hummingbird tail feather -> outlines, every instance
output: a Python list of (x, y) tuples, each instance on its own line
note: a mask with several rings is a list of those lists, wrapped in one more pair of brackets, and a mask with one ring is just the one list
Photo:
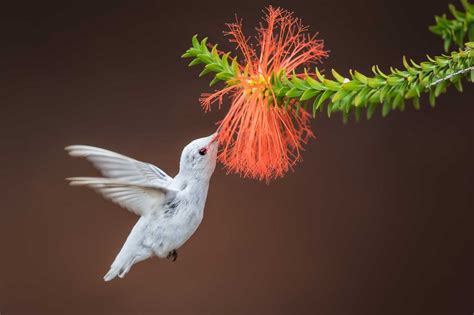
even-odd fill
[(103, 276), (104, 281), (109, 281), (115, 278), (118, 274), (115, 269), (113, 269), (111, 268), (104, 277)]
[(117, 277), (123, 278), (129, 271), (134, 264), (144, 260), (152, 256), (153, 255), (152, 251), (148, 249), (143, 247), (138, 249), (135, 247), (129, 248), (127, 241), (115, 259), (110, 268), (110, 269), (104, 277), (104, 281), (109, 281)]
[(104, 277), (104, 281), (109, 281), (117, 277), (123, 278), (134, 264), (153, 256), (153, 252), (150, 248), (143, 246), (143, 237), (145, 234), (145, 228), (147, 225), (147, 220), (143, 217), (141, 217), (131, 232), (120, 251), (113, 262), (108, 273)]
[(131, 259), (129, 259), (123, 262), (122, 261), (118, 262), (116, 258), (110, 269), (104, 277), (104, 281), (109, 281), (113, 279), (118, 276), (118, 277), (123, 278), (129, 271), (131, 267), (135, 262), (135, 257), (131, 257)]

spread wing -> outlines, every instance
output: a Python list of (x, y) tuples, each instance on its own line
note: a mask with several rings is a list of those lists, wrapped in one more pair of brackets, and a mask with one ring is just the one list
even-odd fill
[(101, 194), (106, 198), (126, 209), (138, 215), (142, 216), (150, 212), (160, 209), (162, 204), (175, 198), (177, 191), (165, 187), (154, 185), (144, 185), (129, 183), (114, 179), (91, 177), (73, 177), (68, 179), (71, 186), (86, 186), (91, 188)]
[(168, 186), (173, 179), (160, 169), (154, 165), (136, 160), (132, 158), (104, 149), (85, 145), (73, 145), (65, 148), (72, 157), (83, 157), (90, 161), (105, 177), (111, 178), (133, 184), (146, 185), (153, 185)]

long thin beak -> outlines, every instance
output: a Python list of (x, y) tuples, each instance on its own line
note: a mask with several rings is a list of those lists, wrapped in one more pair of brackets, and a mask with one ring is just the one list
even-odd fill
[(212, 137), (211, 142), (210, 140), (209, 145), (213, 143), (218, 141), (218, 134), (217, 132), (215, 133), (212, 135), (211, 135)]
[(210, 135), (213, 137), (209, 144), (210, 144), (217, 141), (218, 139), (218, 135), (221, 129), (221, 128), (220, 124), (216, 131), (213, 135)]

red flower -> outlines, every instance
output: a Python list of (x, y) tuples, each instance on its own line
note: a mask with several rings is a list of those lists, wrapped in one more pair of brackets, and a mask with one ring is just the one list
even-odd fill
[(257, 29), (258, 53), (248, 42), (242, 31), (241, 20), (228, 25), (229, 29), (225, 34), (231, 37), (230, 41), (236, 43), (244, 58), (246, 65), (240, 67), (238, 77), (234, 78), (229, 86), (212, 94), (204, 94), (200, 100), (204, 110), (210, 110), (211, 104), (218, 100), (220, 106), (224, 95), (230, 96), (232, 103), (228, 113), (220, 123), (218, 139), (222, 147), (218, 157), (230, 172), (237, 172), (244, 176), (268, 181), (274, 178), (283, 176), (301, 157), (302, 146), (312, 135), (309, 124), (310, 114), (302, 108), (297, 109), (297, 101), (292, 99), (287, 106), (278, 105), (270, 80), (273, 74), (283, 72), (290, 74), (300, 66), (316, 62), (328, 54), (323, 48), (323, 42), (307, 34), (307, 27), (302, 25), (301, 20), (293, 16), (292, 12), (269, 6), (265, 11), (265, 26), (261, 25)]

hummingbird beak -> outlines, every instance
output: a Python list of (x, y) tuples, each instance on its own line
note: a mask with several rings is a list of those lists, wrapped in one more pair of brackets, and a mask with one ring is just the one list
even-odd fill
[(209, 141), (207, 145), (206, 146), (207, 150), (208, 149), (212, 146), (213, 146), (214, 142), (217, 146), (218, 142), (218, 133), (216, 130), (216, 132), (207, 137), (206, 139), (209, 139)]
[(221, 128), (220, 124), (216, 131), (213, 135), (210, 135), (213, 137), (209, 144), (209, 145), (217, 141), (218, 141), (218, 136), (221, 129)]
[(210, 144), (211, 144), (218, 141), (218, 134), (216, 133), (215, 132), (212, 136), (212, 138), (210, 142)]
[(218, 135), (219, 134), (215, 133), (214, 134), (210, 136), (212, 137), (208, 145), (208, 147), (212, 145), (213, 144), (218, 142)]

